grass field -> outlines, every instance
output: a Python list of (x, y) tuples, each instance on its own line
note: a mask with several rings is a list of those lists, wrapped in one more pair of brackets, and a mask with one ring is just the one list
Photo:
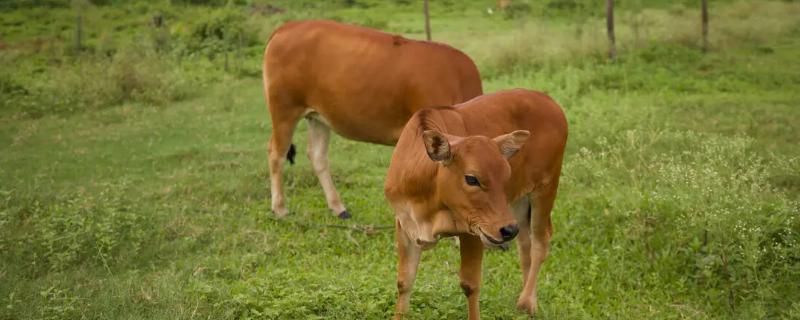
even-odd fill
[[(259, 78), (260, 53), (271, 29), (286, 19), (322, 17), (363, 24), (418, 38), (424, 36), (419, 4), (413, 1), (275, 2), (284, 12), (261, 14), (245, 0), (226, 6), (202, 6), (149, 2), (84, 7), (84, 48), (75, 51), (72, 39), (75, 7), (54, 5), (47, 8), (20, 5), (0, 12), (0, 319), (375, 319), (391, 317), (396, 295), (393, 229), (343, 229), (326, 225), (392, 226), (394, 217), (383, 197), (383, 179), (393, 148), (332, 138), (332, 175), (354, 219), (343, 223), (330, 214), (309, 161), (303, 156), (285, 172), (290, 217), (278, 221), (270, 213), (266, 150), (270, 127)], [(563, 106), (571, 128), (560, 193), (553, 214), (555, 234), (539, 283), (540, 319), (800, 319), (800, 60), (800, 3), (793, 1), (711, 1), (711, 52), (699, 52), (699, 14), (692, 2), (635, 1), (618, 4), (619, 61), (607, 62), (602, 6), (590, 1), (525, 1), (510, 13), (486, 11), (495, 1), (431, 1), (433, 37), (467, 51), (481, 68), (486, 92), (522, 86), (547, 92)], [(455, 241), (444, 241), (424, 254), (412, 299), (411, 319), (463, 319), (467, 304), (458, 285), (458, 250)], [(481, 296), (482, 317), (489, 319), (525, 318), (513, 308), (521, 286), (516, 249), (486, 252)], [(304, 122), (294, 137), (302, 156), (306, 140)], [(165, 29), (150, 27), (150, 18), (157, 13), (166, 17)], [(230, 37), (207, 37), (201, 30), (219, 30)]]

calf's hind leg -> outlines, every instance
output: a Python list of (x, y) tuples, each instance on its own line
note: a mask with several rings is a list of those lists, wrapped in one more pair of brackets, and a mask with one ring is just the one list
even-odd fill
[(533, 204), (533, 209), (531, 213), (530, 230), (530, 265), (524, 287), (518, 299), (517, 308), (533, 315), (537, 309), (537, 283), (538, 273), (549, 251), (549, 242), (552, 235), (551, 212), (556, 195), (556, 183), (551, 189), (543, 191), (534, 195)]
[(531, 203), (529, 197), (525, 196), (518, 200), (512, 204), (512, 211), (519, 227), (519, 231), (516, 239), (522, 276), (522, 282), (524, 287), (528, 279), (531, 263), (531, 239), (530, 235), (531, 213)]
[(312, 117), (308, 117), (308, 125), (309, 137), (307, 154), (325, 194), (326, 200), (329, 207), (335, 215), (342, 219), (347, 219), (351, 216), (346, 210), (340, 199), (339, 195), (334, 185), (330, 174), (328, 158), (328, 149), (330, 133), (330, 128), (319, 120)]

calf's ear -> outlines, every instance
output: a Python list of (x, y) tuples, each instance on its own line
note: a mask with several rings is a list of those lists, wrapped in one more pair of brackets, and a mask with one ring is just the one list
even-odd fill
[(501, 152), (506, 159), (508, 159), (511, 157), (523, 146), (530, 136), (530, 132), (526, 130), (518, 130), (512, 132), (508, 134), (498, 136), (493, 139), (498, 146)]
[(452, 158), (449, 141), (445, 135), (435, 130), (425, 130), (422, 134), (423, 139), (428, 156), (434, 161), (447, 165)]

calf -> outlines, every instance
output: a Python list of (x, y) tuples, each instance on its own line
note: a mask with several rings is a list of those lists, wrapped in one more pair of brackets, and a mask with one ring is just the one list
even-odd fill
[(330, 129), (349, 139), (388, 145), (395, 144), (405, 124), (414, 112), (424, 107), (456, 104), (480, 95), (482, 91), (478, 70), (472, 60), (461, 52), (449, 46), (433, 42), (412, 40), (366, 28), (329, 21), (302, 21), (285, 23), (273, 33), (265, 50), (263, 65), (263, 82), (272, 122), (272, 133), (269, 144), (269, 161), (273, 212), (279, 217), (288, 214), (283, 194), (281, 176), (285, 156), (293, 162), (294, 150), (291, 140), (296, 125), (303, 116), (308, 120), (308, 156), (324, 191), (329, 208), (342, 219), (350, 216), (342, 202), (331, 178), (327, 157)]
[(422, 250), (433, 246), (441, 237), (458, 236), (460, 240), (461, 264), (460, 270), (461, 286), (468, 300), (469, 319), (479, 319), (479, 295), (483, 246), (499, 246), (519, 235), (517, 239), (524, 287), (517, 302), (517, 308), (533, 314), (537, 308), (536, 285), (538, 272), (547, 254), (552, 230), (550, 215), (556, 195), (567, 134), (567, 123), (561, 107), (544, 94), (533, 91), (515, 89), (482, 96), (456, 106), (426, 109), (416, 112), (405, 127), (394, 151), (385, 183), (385, 195), (396, 214), (396, 241), (399, 257), (397, 283), (399, 294), (395, 312), (398, 318), (408, 310), (411, 291)]

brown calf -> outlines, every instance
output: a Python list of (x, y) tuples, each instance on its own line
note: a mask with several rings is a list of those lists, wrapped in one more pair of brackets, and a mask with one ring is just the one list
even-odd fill
[(329, 208), (342, 219), (350, 216), (341, 201), (331, 179), (327, 157), (327, 151), (330, 129), (349, 139), (389, 145), (395, 144), (405, 124), (414, 112), (424, 107), (456, 104), (480, 95), (482, 88), (477, 68), (470, 58), (454, 48), (438, 43), (412, 40), (370, 29), (328, 21), (287, 22), (273, 33), (265, 50), (263, 66), (263, 82), (272, 122), (272, 134), (269, 144), (269, 160), (271, 183), (272, 209), (277, 216), (284, 216), (288, 213), (283, 195), (281, 178), (284, 156), (293, 161), (292, 135), (298, 121), (305, 116), (309, 123), (308, 156), (323, 188)]
[(533, 314), (537, 308), (536, 287), (537, 274), (547, 254), (552, 233), (550, 214), (555, 199), (567, 136), (567, 123), (561, 108), (546, 95), (533, 91), (515, 89), (482, 96), (456, 106), (420, 110), (415, 113), (404, 129), (393, 154), (385, 185), (385, 195), (396, 213), (396, 238), (399, 258), (397, 282), (399, 293), (395, 314), (399, 317), (408, 310), (411, 291), (422, 250), (435, 244), (443, 236), (458, 236), (460, 240), (461, 262), (460, 274), (461, 285), (468, 300), (469, 319), (479, 319), (479, 294), (483, 246), (497, 246), (512, 239), (519, 232), (518, 244), (524, 287), (517, 302), (517, 308)]

